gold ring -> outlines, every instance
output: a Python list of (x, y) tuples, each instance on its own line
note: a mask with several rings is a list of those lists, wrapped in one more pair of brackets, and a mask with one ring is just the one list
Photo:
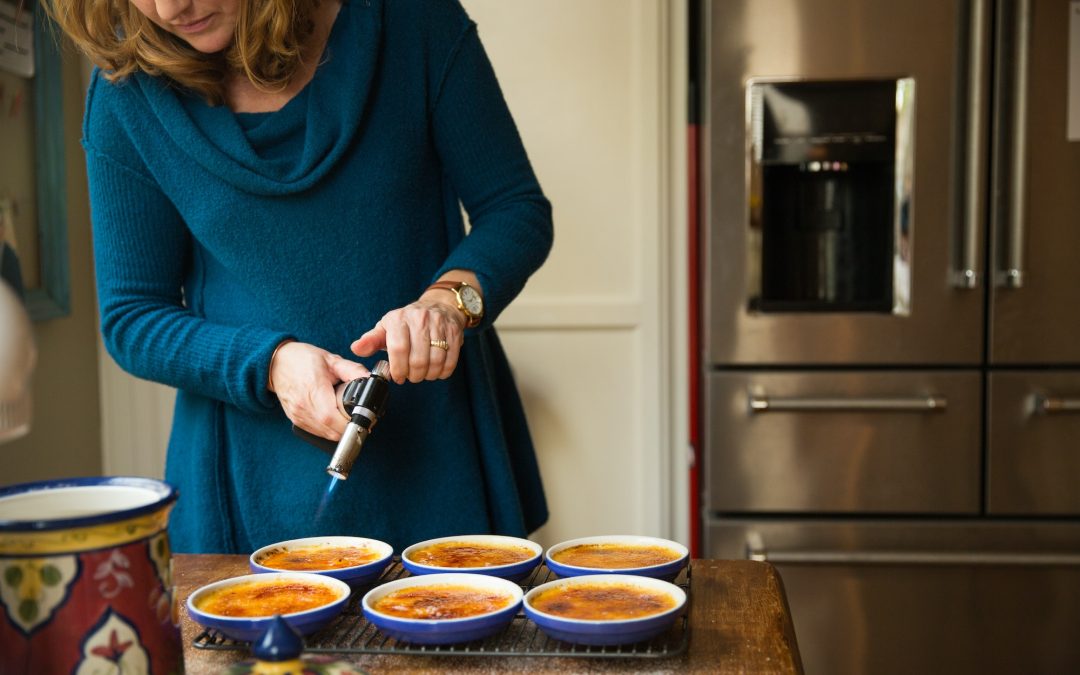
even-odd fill
[(449, 349), (449, 343), (445, 340), (438, 340), (432, 339), (429, 341), (431, 347), (439, 349), (446, 351)]

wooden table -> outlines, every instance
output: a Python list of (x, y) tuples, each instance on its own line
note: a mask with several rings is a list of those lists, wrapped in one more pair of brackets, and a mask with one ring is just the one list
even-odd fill
[[(503, 672), (558, 673), (604, 672), (802, 673), (802, 666), (782, 582), (774, 567), (767, 563), (703, 559), (692, 561), (689, 626), (690, 636), (688, 651), (678, 656), (660, 659), (623, 658), (611, 659), (561, 657), (478, 657), (350, 654), (342, 656), (369, 672)], [(206, 583), (249, 572), (245, 555), (188, 555), (174, 555), (174, 581), (179, 600), (186, 672), (190, 675), (216, 674), (232, 663), (250, 657), (239, 651), (211, 651), (194, 648), (193, 640), (203, 629), (189, 618), (185, 603), (189, 594)]]

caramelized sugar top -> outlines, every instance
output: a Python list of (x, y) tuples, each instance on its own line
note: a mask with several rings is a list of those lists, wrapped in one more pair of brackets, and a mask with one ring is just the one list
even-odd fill
[(581, 567), (611, 569), (620, 569), (652, 566), (674, 561), (682, 557), (679, 552), (661, 546), (645, 545), (633, 545), (613, 543), (583, 544), (564, 549), (551, 556), (554, 561), (564, 564)]
[(531, 605), (539, 611), (561, 617), (585, 620), (622, 620), (648, 616), (668, 611), (676, 606), (676, 601), (668, 594), (630, 584), (618, 585), (606, 584), (594, 584), (563, 585), (540, 593), (531, 600)]
[(260, 565), (275, 569), (294, 571), (329, 570), (356, 566), (373, 562), (381, 556), (377, 550), (362, 546), (346, 546), (314, 545), (304, 547), (274, 550), (264, 555), (257, 561)]
[(385, 595), (373, 604), (373, 608), (382, 613), (397, 617), (413, 619), (454, 619), (470, 617), (490, 613), (509, 606), (514, 598), (504, 594), (470, 586), (458, 585), (434, 584), (403, 588)]
[(534, 557), (534, 552), (526, 547), (520, 546), (446, 541), (427, 546), (409, 554), (410, 559), (419, 564), (437, 567), (457, 568), (488, 567), (506, 565), (521, 562)]
[(261, 581), (257, 580), (220, 588), (207, 594), (194, 604), (198, 610), (211, 614), (232, 617), (268, 617), (277, 614), (286, 614), (304, 611), (329, 604), (339, 599), (339, 592), (324, 585), (293, 580), (281, 580)]

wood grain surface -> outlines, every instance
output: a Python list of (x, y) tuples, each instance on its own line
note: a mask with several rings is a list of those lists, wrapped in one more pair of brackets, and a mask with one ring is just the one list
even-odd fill
[[(475, 657), (347, 654), (341, 656), (369, 673), (396, 672), (592, 673), (601, 672), (788, 674), (803, 671), (781, 578), (769, 563), (702, 559), (693, 561), (690, 592), (689, 649), (681, 656), (663, 659), (622, 658), (612, 659), (557, 657)], [(233, 663), (250, 657), (245, 652), (199, 650), (192, 643), (202, 629), (188, 617), (185, 603), (188, 595), (200, 586), (221, 579), (249, 573), (246, 555), (192, 555), (178, 554), (173, 557), (174, 580), (180, 612), (187, 675), (217, 674)]]

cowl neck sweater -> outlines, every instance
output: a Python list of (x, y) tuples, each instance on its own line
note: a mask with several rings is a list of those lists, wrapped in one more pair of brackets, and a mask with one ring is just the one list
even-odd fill
[[(207, 106), (198, 96), (179, 94), (163, 78), (141, 76), (134, 78), (155, 116), (177, 146), (217, 178), (249, 193), (261, 195), (283, 195), (309, 189), (329, 173), (351, 145), (363, 117), (364, 106), (370, 94), (378, 60), (381, 39), (382, 3), (369, 3), (359, 12), (346, 0), (334, 22), (320, 63), (311, 81), (281, 109), (274, 112), (274, 124), (250, 124), (267, 113), (238, 115), (225, 106)], [(347, 55), (343, 43), (347, 38), (349, 47)]]

